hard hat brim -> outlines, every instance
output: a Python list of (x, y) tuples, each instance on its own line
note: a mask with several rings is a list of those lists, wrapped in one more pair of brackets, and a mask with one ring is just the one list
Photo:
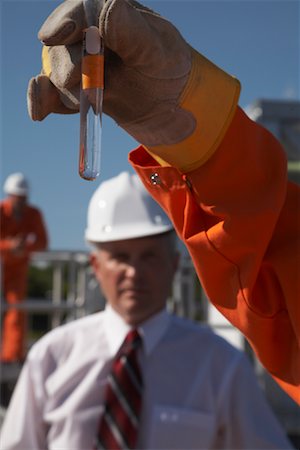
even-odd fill
[(104, 230), (93, 233), (87, 230), (85, 234), (85, 240), (89, 242), (110, 242), (140, 238), (144, 237), (153, 236), (165, 233), (174, 229), (172, 225), (168, 224), (156, 226), (145, 226), (141, 227), (138, 223), (134, 226), (126, 227), (122, 227), (118, 226), (117, 229), (110, 228), (108, 227)]

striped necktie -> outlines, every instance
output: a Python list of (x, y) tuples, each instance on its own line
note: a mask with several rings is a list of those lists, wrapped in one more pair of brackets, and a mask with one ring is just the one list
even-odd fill
[(135, 449), (137, 442), (138, 431), (142, 400), (142, 391), (143, 383), (141, 373), (137, 359), (137, 349), (142, 343), (141, 337), (136, 330), (131, 330), (127, 335), (113, 363), (112, 369), (108, 379), (104, 408), (104, 412), (99, 424), (98, 432), (95, 449), (119, 450), (128, 449)]

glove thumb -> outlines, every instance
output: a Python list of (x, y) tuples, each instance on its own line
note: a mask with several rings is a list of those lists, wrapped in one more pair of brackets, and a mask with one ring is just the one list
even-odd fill
[(69, 108), (63, 103), (62, 99), (63, 93), (57, 89), (46, 75), (39, 75), (33, 78), (29, 82), (27, 92), (27, 104), (29, 116), (35, 121), (41, 121), (51, 113), (72, 114), (78, 111), (70, 108)]

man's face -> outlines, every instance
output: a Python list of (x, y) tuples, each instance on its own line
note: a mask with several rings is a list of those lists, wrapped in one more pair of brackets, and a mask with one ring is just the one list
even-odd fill
[(24, 208), (27, 203), (27, 196), (23, 195), (18, 195), (10, 194), (9, 196), (12, 206), (14, 210), (20, 211)]
[(101, 248), (91, 255), (91, 261), (97, 278), (107, 301), (123, 318), (129, 324), (135, 326), (144, 321), (163, 308), (170, 291), (174, 274), (178, 263), (178, 256), (176, 252), (171, 250), (170, 236), (166, 235), (155, 236), (100, 244)]

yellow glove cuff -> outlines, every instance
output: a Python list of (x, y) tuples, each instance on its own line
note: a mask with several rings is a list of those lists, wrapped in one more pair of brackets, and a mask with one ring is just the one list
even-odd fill
[(191, 112), (194, 116), (197, 122), (196, 128), (190, 136), (177, 144), (167, 146), (163, 145), (148, 148), (144, 147), (158, 163), (163, 166), (170, 165), (177, 168), (184, 173), (194, 170), (204, 164), (212, 155), (216, 151), (228, 128), (232, 119), (238, 102), (240, 91), (240, 85), (239, 81), (216, 66), (210, 61), (192, 49), (192, 67), (189, 79), (180, 99), (180, 107)]
[(42, 48), (42, 72), (49, 78), (50, 78), (51, 72), (51, 65), (48, 50), (49, 47), (44, 45)]

